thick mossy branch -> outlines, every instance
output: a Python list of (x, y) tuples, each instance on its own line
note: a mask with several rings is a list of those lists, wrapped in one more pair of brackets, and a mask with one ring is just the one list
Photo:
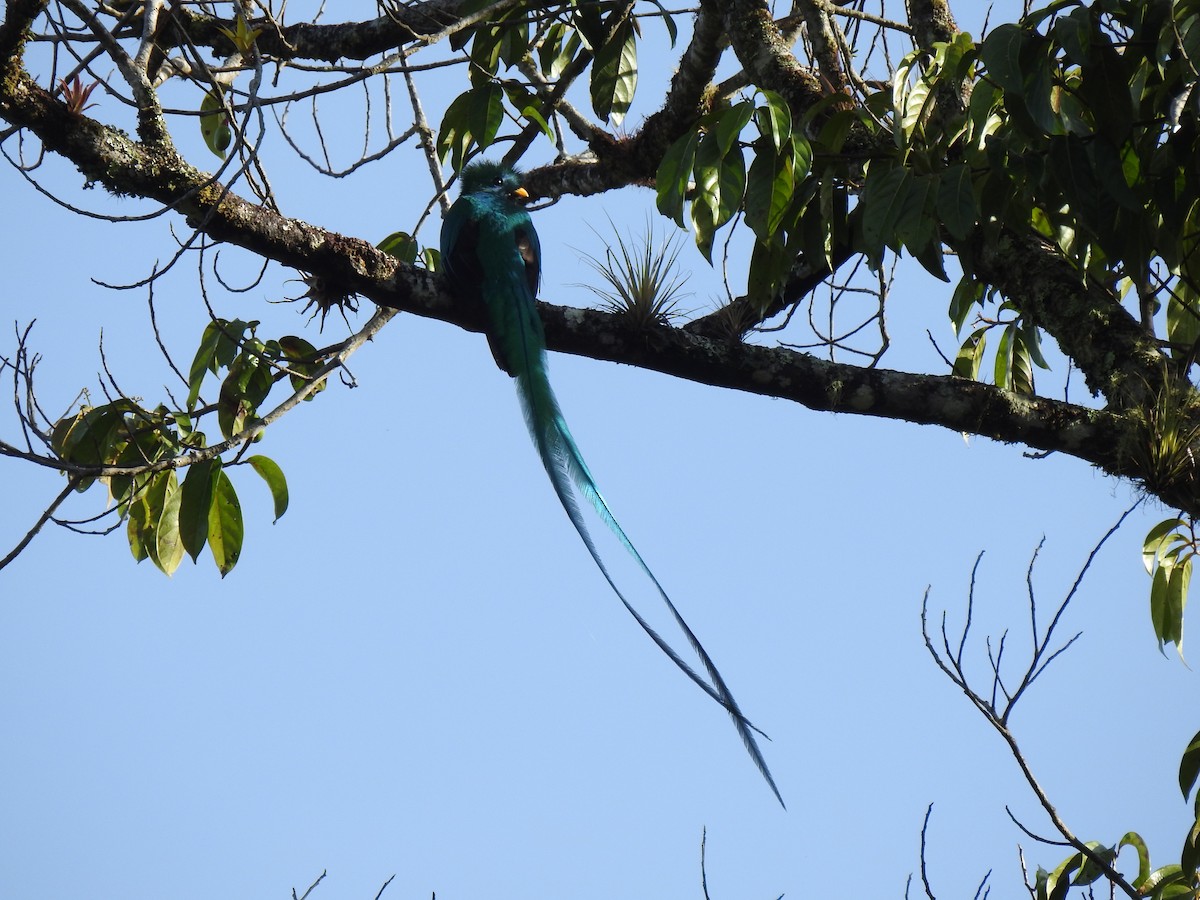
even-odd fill
[(759, 0), (735, 0), (719, 3), (714, 0), (704, 0), (703, 6), (709, 6), (721, 12), (730, 43), (739, 61), (754, 84), (777, 92), (785, 99), (797, 120), (824, 95), (819, 77), (797, 60), (776, 24), (766, 3)]
[(1089, 389), (1119, 408), (1142, 405), (1162, 388), (1167, 363), (1156, 342), (1122, 306), (1113, 290), (1082, 277), (1078, 269), (1055, 249), (1034, 235), (1021, 236), (1007, 230), (990, 240), (978, 235), (963, 253), (975, 274), (1017, 304), (1030, 321), (1049, 333), (1084, 376)]
[(909, 22), (917, 45), (927, 50), (936, 42), (950, 42), (958, 32), (958, 28), (947, 0), (908, 0), (907, 6)]

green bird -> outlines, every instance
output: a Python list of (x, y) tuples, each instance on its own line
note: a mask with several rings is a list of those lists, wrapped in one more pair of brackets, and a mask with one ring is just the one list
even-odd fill
[[(487, 338), (497, 365), (515, 380), (529, 430), (555, 492), (583, 542), (620, 601), (645, 632), (678, 667), (729, 713), (752, 759), (780, 803), (784, 804), (753, 734), (757, 730), (743, 714), (713, 662), (615, 518), (597, 486), (566, 423), (548, 380), (544, 330), (535, 302), (540, 279), (540, 242), (524, 204), (529, 197), (516, 170), (498, 163), (482, 161), (468, 165), (462, 172), (460, 196), (445, 216), (440, 241), (442, 261), (455, 295), (482, 306), (487, 312)], [(580, 511), (579, 495), (583, 495), (652, 582), (709, 677), (701, 677), (650, 625), (616, 585), (592, 539)]]

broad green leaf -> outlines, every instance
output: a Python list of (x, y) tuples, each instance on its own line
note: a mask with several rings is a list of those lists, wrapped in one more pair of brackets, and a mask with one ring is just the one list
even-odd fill
[[(1183, 872), (1178, 865), (1172, 864), (1160, 868), (1151, 872), (1149, 876), (1142, 884), (1139, 889), (1144, 896), (1167, 885), (1172, 885), (1182, 880)], [(1177, 894), (1155, 893), (1155, 897), (1177, 896)], [(1187, 892), (1191, 894), (1190, 887)]]
[(181, 540), (179, 520), (181, 493), (175, 470), (167, 470), (158, 474), (157, 478), (163, 482), (162, 506), (155, 529), (155, 552), (151, 554), (153, 560), (163, 572), (169, 576), (177, 569), (183, 557), (184, 547)]
[(693, 199), (690, 210), (693, 233), (697, 247), (708, 262), (712, 263), (712, 248), (717, 226), (716, 219), (718, 211), (712, 204), (715, 194), (715, 190), (702, 195), (698, 194)]
[(720, 114), (711, 130), (716, 142), (715, 154), (722, 158), (727, 155), (738, 141), (741, 133), (754, 115), (754, 105), (749, 101), (742, 101), (731, 106)]
[(863, 207), (862, 230), (866, 253), (873, 266), (880, 265), (885, 245), (895, 241), (897, 224), (905, 208), (910, 190), (911, 174), (907, 169), (897, 166), (878, 174), (873, 170), (869, 173), (861, 201)]
[(507, 66), (517, 66), (526, 55), (529, 49), (529, 23), (525, 21), (523, 16), (510, 16), (506, 18), (500, 42), (500, 58)]
[(286, 512), (289, 502), (288, 488), (284, 474), (278, 464), (268, 457), (260, 455), (253, 455), (246, 460), (251, 466), (265, 481), (271, 493), (274, 505), (274, 520), (276, 521)]
[(777, 233), (794, 194), (791, 163), (770, 149), (763, 149), (755, 154), (748, 172), (745, 196), (745, 212), (746, 222), (761, 242)]
[[(297, 336), (290, 335), (279, 338), (280, 349), (288, 361), (289, 380), (294, 391), (299, 391), (315, 377), (322, 367), (323, 363), (319, 358), (317, 349), (306, 340)], [(323, 378), (304, 399), (310, 401), (327, 387), (327, 379)]]
[(1010, 375), (1011, 381), (1011, 391), (1032, 396), (1035, 392), (1033, 367), (1030, 353), (1024, 339), (1024, 332), (1017, 322), (1005, 331), (1011, 330), (1012, 338), (1012, 354)]
[(140, 493), (141, 514), (145, 517), (139, 525), (139, 538), (146, 554), (161, 571), (168, 572), (158, 557), (158, 529), (167, 501), (168, 482), (161, 471), (148, 476), (144, 489)]
[(936, 208), (939, 219), (951, 235), (960, 240), (964, 240), (974, 226), (979, 214), (973, 190), (969, 165), (959, 163), (948, 168), (939, 175), (936, 199)]
[(252, 335), (259, 323), (257, 320), (245, 321), (239, 319), (229, 320), (217, 319), (216, 323), (218, 327), (218, 339), (216, 351), (210, 371), (216, 375), (220, 367), (229, 367), (241, 352), (248, 331)]
[(954, 326), (956, 336), (960, 333), (971, 311), (982, 300), (984, 289), (982, 284), (968, 275), (964, 275), (960, 280), (952, 296), (949, 311), (949, 316)]
[(1171, 532), (1186, 527), (1186, 522), (1179, 518), (1170, 518), (1159, 523), (1150, 530), (1143, 542), (1143, 561), (1147, 574), (1152, 574), (1158, 559), (1160, 549)]
[(196, 463), (189, 467), (181, 488), (181, 500), (179, 512), (179, 532), (183, 548), (195, 563), (207, 540), (210, 513), (213, 503), (215, 481), (223, 465), (218, 457)]
[(1200, 817), (1194, 823), (1186, 838), (1182, 849), (1180, 861), (1181, 869), (1186, 872), (1197, 872), (1200, 861)]
[(1077, 65), (1084, 63), (1090, 57), (1092, 30), (1090, 12), (1082, 7), (1078, 7), (1069, 13), (1059, 17), (1054, 21), (1051, 31), (1056, 42), (1063, 47), (1068, 60)]
[(747, 175), (744, 158), (740, 146), (735, 146), (723, 158), (719, 172), (719, 189), (720, 203), (716, 217), (716, 225), (719, 227), (729, 221), (741, 206), (746, 186)]
[(477, 26), (470, 52), (469, 78), (473, 86), (477, 88), (491, 83), (497, 74), (499, 65), (503, 27), (486, 21)]
[(692, 130), (677, 139), (666, 152), (656, 174), (657, 207), (661, 214), (675, 221), (680, 227), (684, 227), (683, 207), (692, 172), (700, 136), (698, 131)]
[(538, 54), (543, 74), (551, 81), (557, 80), (565, 69), (577, 56), (583, 44), (580, 34), (575, 29), (569, 29), (562, 23), (554, 23), (547, 33), (547, 38), (539, 49)]
[(1073, 134), (1050, 137), (1050, 160), (1052, 164), (1048, 171), (1068, 202), (1075, 219), (1085, 229), (1103, 240), (1111, 237), (1114, 219), (1113, 205), (1097, 178), (1092, 162), (1092, 158), (1082, 140)]
[(961, 346), (955, 359), (952, 369), (952, 375), (977, 380), (986, 344), (986, 336), (987, 328), (983, 327), (973, 332)]
[(721, 203), (720, 165), (721, 161), (720, 144), (715, 132), (710, 131), (702, 139), (697, 150), (693, 170), (695, 177), (695, 189), (691, 205), (691, 219), (696, 245), (711, 264), (711, 250)]
[[(898, 217), (894, 226), (894, 243), (906, 246), (919, 258), (923, 250), (937, 239), (937, 224), (933, 215), (934, 197), (936, 189), (936, 178), (930, 175), (912, 174), (906, 181)], [(944, 280), (944, 272), (933, 272)]]
[(811, 171), (813, 152), (810, 142), (801, 134), (793, 133), (792, 138), (793, 160), (793, 177), (798, 182), (807, 177)]
[[(113, 465), (132, 468), (146, 465), (178, 452), (179, 445), (170, 429), (164, 423), (152, 425), (149, 421), (137, 424), (136, 420), (127, 420), (123, 430), (127, 432), (126, 437), (114, 446), (124, 445), (111, 461)], [(136, 478), (132, 475), (116, 475), (107, 477), (110, 494), (117, 503), (122, 515), (127, 507)]]
[(1041, 333), (1039, 329), (1023, 319), (1018, 325), (1018, 335), (1025, 351), (1033, 364), (1044, 370), (1049, 370), (1049, 365), (1045, 359), (1041, 349)]
[(1017, 24), (1006, 23), (998, 26), (989, 33), (980, 48), (980, 57), (987, 71), (988, 77), (997, 83), (1005, 92), (1020, 96), (1024, 87), (1025, 71), (1021, 63), (1021, 52), (1028, 38), (1028, 34)]
[(187, 408), (190, 412), (195, 408), (206, 372), (214, 369), (218, 345), (222, 336), (221, 325), (217, 322), (210, 322), (204, 330), (200, 344), (192, 362), (189, 374), (189, 391), (187, 399)]
[(903, 149), (913, 145), (923, 132), (923, 124), (928, 116), (933, 99), (930, 83), (923, 77), (918, 79), (903, 94), (903, 104), (896, 110), (898, 126), (894, 133), (898, 146)]
[(1118, 850), (1127, 846), (1133, 846), (1138, 856), (1139, 865), (1138, 874), (1132, 883), (1135, 888), (1140, 886), (1150, 875), (1150, 860), (1148, 848), (1140, 835), (1135, 832), (1127, 832), (1118, 844)]
[(762, 89), (760, 95), (764, 101), (764, 105), (759, 107), (758, 123), (761, 133), (770, 140), (776, 151), (782, 150), (791, 136), (791, 119), (790, 108), (780, 95), (770, 90)]
[(239, 502), (233, 486), (226, 473), (222, 470), (215, 475), (213, 502), (210, 509), (208, 527), (208, 543), (215, 563), (222, 577), (234, 568), (240, 556), (243, 538), (243, 521)]
[(475, 97), (472, 90), (467, 90), (452, 101), (444, 114), (439, 131), (437, 147), (440, 161), (444, 164), (449, 159), (454, 170), (460, 171), (472, 141), (472, 130), (471, 121), (474, 114)]
[(1196, 785), (1197, 780), (1200, 776), (1200, 731), (1191, 740), (1185, 751), (1181, 760), (1179, 772), (1179, 783), (1184, 799), (1189, 798)]
[(414, 237), (406, 232), (399, 231), (390, 234), (376, 245), (379, 250), (395, 257), (405, 263), (411, 265), (415, 263), (418, 252), (418, 245)]
[[(1034, 124), (1046, 135), (1061, 135), (1066, 130), (1058, 112), (1062, 99), (1061, 89), (1056, 82), (1056, 63), (1040, 51), (1043, 42), (1038, 40), (1031, 43), (1031, 48), (1023, 62), (1026, 69), (1023, 94), (1024, 106)], [(1014, 103), (1009, 105), (1010, 115), (1014, 107), (1019, 108), (1020, 104)]]
[(1180, 345), (1184, 356), (1192, 352), (1193, 347), (1200, 338), (1200, 304), (1195, 293), (1181, 284), (1180, 289), (1171, 291), (1167, 301), (1166, 327), (1168, 340), (1174, 344)]
[(220, 95), (210, 91), (206, 93), (202, 101), (199, 117), (202, 137), (206, 145), (214, 154), (223, 159), (232, 140), (232, 131), (229, 116)]
[(136, 562), (141, 562), (149, 557), (148, 541), (153, 541), (153, 531), (151, 524), (150, 508), (145, 498), (145, 492), (143, 491), (129, 504), (126, 532), (131, 551)]
[(537, 97), (516, 82), (506, 81), (503, 85), (505, 94), (513, 108), (524, 118), (537, 124), (548, 139), (554, 140), (554, 133), (552, 127), (542, 114), (541, 103)]
[(636, 87), (638, 72), (636, 38), (631, 20), (627, 20), (617, 30), (613, 37), (597, 51), (593, 62), (590, 85), (593, 108), (597, 115), (608, 120), (615, 126), (620, 126), (632, 102)]
[(776, 236), (768, 240), (755, 242), (752, 252), (748, 275), (746, 297), (760, 311), (765, 310), (774, 302), (788, 268), (788, 260), (786, 250), (780, 238)]
[(498, 83), (490, 81), (473, 89), (473, 95), (469, 125), (473, 139), (480, 149), (485, 149), (492, 144), (503, 121), (503, 92)]
[(1012, 383), (1012, 373), (1014, 353), (1014, 343), (1013, 338), (1014, 326), (1010, 325), (1002, 329), (994, 363), (994, 382), (997, 387), (1008, 390), (1017, 390)]
[(1175, 644), (1177, 653), (1183, 659), (1183, 632), (1184, 616), (1194, 555), (1189, 553), (1183, 561), (1172, 568), (1167, 599), (1170, 630), (1166, 634), (1169, 640)]

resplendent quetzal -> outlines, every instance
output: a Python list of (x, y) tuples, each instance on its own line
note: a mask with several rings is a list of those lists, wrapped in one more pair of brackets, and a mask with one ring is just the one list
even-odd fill
[[(535, 305), (540, 276), (540, 242), (523, 203), (529, 198), (516, 171), (498, 163), (482, 161), (467, 165), (461, 175), (461, 193), (444, 218), (440, 240), (442, 261), (456, 296), (486, 307), (488, 321), (487, 338), (498, 367), (514, 378), (529, 430), (554, 489), (570, 519), (609, 584), (637, 623), (676, 665), (729, 713), (748, 751), (777, 798), (783, 802), (752, 732), (757, 731), (741, 712), (715, 665), (614, 517), (598, 489), (564, 419), (548, 380), (543, 325)], [(586, 498), (652, 582), (701, 663), (708, 679), (701, 676), (656, 632), (616, 586), (589, 533), (580, 512), (577, 493)]]

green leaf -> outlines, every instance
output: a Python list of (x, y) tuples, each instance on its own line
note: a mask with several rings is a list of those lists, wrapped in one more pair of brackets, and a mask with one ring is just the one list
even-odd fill
[(693, 168), (696, 181), (691, 206), (691, 219), (696, 245), (711, 264), (711, 251), (721, 205), (720, 188), (720, 174), (721, 152), (719, 139), (714, 131), (709, 131), (700, 142)]
[(503, 90), (496, 82), (490, 81), (473, 89), (472, 94), (471, 112), (468, 124), (473, 138), (481, 150), (491, 145), (495, 138), (503, 121)]
[(439, 158), (443, 164), (449, 159), (454, 171), (460, 171), (472, 142), (472, 130), (471, 121), (474, 115), (475, 96), (472, 88), (464, 92), (454, 99), (445, 112), (440, 126), (437, 146)]
[(492, 81), (498, 72), (503, 28), (491, 22), (482, 22), (476, 29), (470, 52), (469, 78), (474, 87), (484, 86)]
[(863, 208), (862, 230), (866, 253), (873, 266), (877, 268), (882, 259), (884, 247), (896, 239), (897, 225), (905, 209), (911, 186), (911, 174), (907, 169), (897, 166), (886, 170), (878, 176), (873, 169), (869, 174), (861, 200)]
[(1168, 341), (1185, 347), (1184, 354), (1192, 352), (1192, 348), (1200, 338), (1200, 306), (1197, 302), (1197, 295), (1185, 284), (1181, 283), (1179, 288), (1170, 292), (1167, 302), (1166, 327)]
[(195, 408), (206, 372), (215, 367), (216, 353), (222, 334), (222, 330), (219, 322), (210, 322), (204, 330), (198, 350), (194, 357), (189, 373), (189, 391), (187, 399), (187, 408), (190, 412)]
[(1153, 574), (1161, 549), (1169, 534), (1177, 529), (1186, 527), (1186, 522), (1179, 518), (1170, 518), (1159, 523), (1150, 530), (1143, 542), (1143, 563), (1148, 574)]
[(771, 141), (776, 151), (782, 150), (791, 136), (791, 110), (781, 96), (773, 91), (761, 89), (760, 95), (766, 103), (758, 109), (758, 123), (760, 132)]
[(1049, 365), (1045, 359), (1041, 349), (1041, 332), (1037, 327), (1022, 319), (1018, 324), (1018, 335), (1025, 353), (1029, 356), (1030, 361), (1035, 365), (1044, 370), (1049, 370)]
[(656, 174), (657, 200), (657, 207), (661, 214), (675, 221), (680, 227), (684, 227), (683, 207), (692, 172), (700, 136), (698, 131), (692, 130), (676, 140), (666, 152)]
[(1148, 848), (1139, 834), (1135, 832), (1127, 832), (1118, 844), (1118, 850), (1127, 846), (1132, 846), (1137, 853), (1139, 864), (1138, 874), (1132, 883), (1135, 888), (1140, 886), (1150, 875), (1150, 860)]
[(410, 265), (415, 263), (418, 252), (418, 245), (414, 237), (406, 232), (399, 231), (390, 234), (376, 245), (378, 249)]
[(504, 92), (512, 107), (524, 118), (538, 125), (547, 138), (554, 141), (554, 133), (551, 126), (542, 113), (541, 108), (541, 101), (532, 93), (516, 82), (506, 81), (503, 85)]
[(153, 540), (153, 531), (151, 525), (150, 509), (144, 490), (139, 492), (128, 508), (127, 530), (127, 537), (134, 560), (139, 563), (148, 558), (150, 554), (148, 542)]
[(936, 199), (936, 208), (939, 219), (951, 235), (960, 240), (964, 240), (974, 226), (979, 214), (973, 190), (970, 169), (966, 164), (957, 164), (948, 168), (939, 175)]
[(752, 252), (748, 275), (746, 297), (760, 311), (764, 310), (772, 304), (777, 296), (788, 269), (788, 257), (786, 248), (777, 235), (768, 240), (755, 242)]
[(1151, 616), (1160, 651), (1169, 643), (1173, 643), (1182, 658), (1183, 617), (1190, 578), (1192, 556), (1189, 552), (1179, 561), (1177, 554), (1166, 556), (1154, 573), (1151, 590)]
[[(289, 381), (294, 391), (299, 391), (316, 377), (323, 365), (316, 348), (305, 339), (292, 335), (279, 338), (280, 349), (288, 361)], [(304, 399), (307, 403), (327, 387), (327, 379), (323, 378)]]
[(155, 549), (151, 556), (156, 565), (168, 576), (172, 575), (182, 560), (184, 549), (180, 534), (179, 521), (181, 494), (175, 470), (167, 470), (155, 476), (163, 483), (162, 494), (162, 506), (155, 529)]
[(213, 458), (190, 465), (182, 485), (179, 518), (179, 531), (183, 548), (195, 563), (207, 540), (210, 511), (212, 507), (216, 480), (222, 466), (220, 458)]
[(286, 479), (282, 470), (272, 459), (261, 455), (253, 455), (246, 460), (257, 473), (263, 478), (271, 492), (274, 505), (274, 522), (278, 520), (287, 510), (289, 502), (289, 497)]
[(1185, 800), (1190, 796), (1200, 775), (1200, 731), (1191, 740), (1182, 757), (1179, 772), (1179, 784)]
[(636, 87), (638, 72), (636, 38), (631, 20), (626, 20), (616, 31), (612, 38), (597, 51), (593, 62), (590, 85), (593, 108), (597, 115), (610, 121), (613, 126), (620, 126), (632, 102)]
[(982, 327), (973, 332), (962, 345), (959, 350), (952, 368), (952, 375), (977, 380), (986, 344), (987, 327)]
[(784, 216), (790, 205), (795, 189), (790, 162), (768, 147), (756, 153), (749, 169), (745, 194), (745, 212), (746, 222), (760, 241), (765, 241), (777, 233)]
[(538, 49), (538, 57), (543, 75), (550, 81), (556, 81), (568, 65), (574, 60), (582, 46), (582, 41), (579, 33), (560, 22), (555, 22), (548, 30), (545, 38)]
[(232, 140), (231, 123), (221, 95), (210, 91), (205, 94), (200, 109), (200, 125), (203, 140), (212, 153), (223, 159)]
[(808, 176), (811, 171), (811, 165), (813, 157), (813, 149), (808, 140), (802, 134), (793, 133), (792, 138), (793, 160), (793, 177), (798, 182)]
[(737, 142), (742, 132), (753, 116), (754, 112), (754, 105), (749, 101), (742, 101), (724, 110), (717, 118), (715, 124), (711, 130), (716, 142), (716, 155), (722, 157), (729, 153)]
[(517, 66), (526, 55), (529, 49), (529, 23), (521, 16), (506, 18), (500, 42), (500, 58), (507, 66)]
[(674, 48), (678, 37), (678, 30), (675, 24), (673, 17), (664, 5), (658, 0), (650, 0), (651, 3), (659, 9), (662, 14), (662, 19), (667, 30), (671, 48)]
[(1000, 85), (1005, 92), (1020, 95), (1024, 87), (1025, 71), (1021, 64), (1021, 52), (1028, 38), (1028, 34), (1020, 26), (1010, 23), (1004, 23), (992, 30), (985, 39), (980, 49), (980, 56), (990, 78)]
[(208, 543), (215, 563), (222, 577), (234, 568), (240, 556), (243, 538), (243, 523), (240, 505), (233, 485), (223, 470), (216, 474), (213, 500), (210, 510), (208, 524)]
[(984, 289), (982, 284), (968, 275), (964, 275), (960, 280), (952, 296), (949, 311), (949, 315), (954, 327), (956, 335), (960, 334), (963, 326), (973, 308), (982, 301)]
[(716, 225), (719, 227), (729, 221), (741, 206), (746, 186), (747, 173), (741, 147), (735, 146), (723, 158), (719, 172), (719, 190), (720, 202), (716, 216)]

